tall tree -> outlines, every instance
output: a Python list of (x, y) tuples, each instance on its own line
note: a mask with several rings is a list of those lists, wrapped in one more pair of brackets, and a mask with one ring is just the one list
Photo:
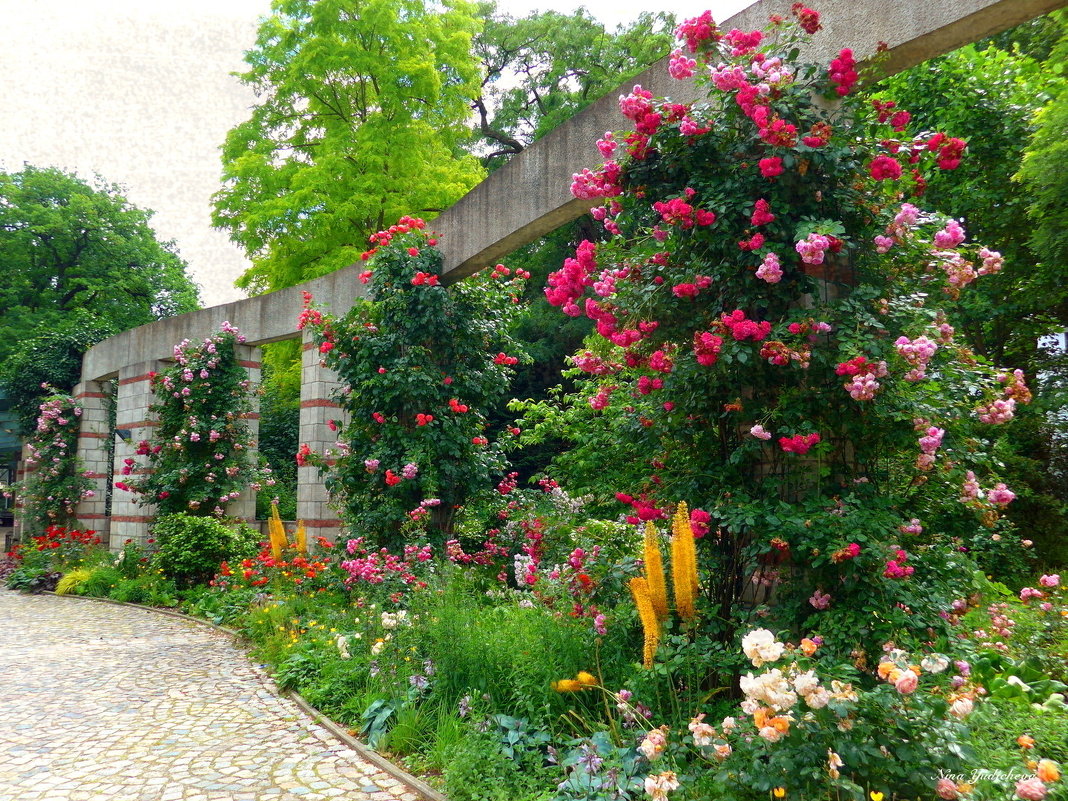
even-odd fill
[(59, 169), (28, 166), (16, 173), (0, 173), (0, 260), (5, 276), (0, 285), (0, 385), (17, 403), (23, 420), (32, 418), (44, 379), (65, 391), (77, 380), (82, 352), (107, 335), (200, 307), (197, 288), (185, 272), (186, 266), (171, 243), (161, 243), (149, 225), (152, 212), (133, 207), (117, 187), (98, 179), (91, 184)]
[[(975, 350), (997, 363), (1011, 363), (1034, 371), (1038, 336), (1068, 327), (1068, 287), (1062, 278), (1068, 265), (1064, 253), (1034, 248), (1033, 231), (1045, 225), (1054, 230), (1063, 229), (1065, 221), (1052, 214), (1027, 218), (1034, 197), (1012, 186), (1035, 128), (1036, 113), (1048, 103), (1066, 80), (1042, 63), (1013, 42), (1030, 43), (1032, 30), (1050, 31), (1051, 18), (1043, 18), (990, 40), (966, 46), (886, 80), (884, 95), (911, 113), (916, 128), (947, 131), (968, 141), (967, 155), (957, 170), (939, 173), (931, 179), (924, 202), (930, 206), (962, 219), (971, 239), (990, 243), (1006, 256), (1006, 269), (978, 287), (964, 308), (964, 332)], [(1040, 56), (1048, 52), (1030, 48)]]
[(223, 147), (224, 185), (215, 198), (214, 222), (245, 250), (253, 265), (237, 283), (256, 293), (290, 286), (358, 261), (369, 234), (405, 214), (430, 216), (451, 204), (480, 180), (483, 172), (474, 158), (460, 149), (478, 82), (478, 64), (471, 51), (471, 38), (479, 28), (473, 6), (459, 0), (430, 5), (420, 0), (275, 0), (273, 14), (261, 23), (255, 47), (245, 55), (250, 69), (238, 77), (259, 95), (250, 119), (230, 131)]
[(1063, 290), (1065, 270), (1068, 266), (1068, 171), (1064, 168), (1068, 159), (1068, 28), (1068, 12), (1063, 11), (1046, 18), (1058, 21), (1060, 28), (1060, 36), (1047, 62), (1059, 78), (1055, 95), (1036, 117), (1036, 128), (1025, 150), (1023, 164), (1017, 177), (1023, 184), (1029, 204), (1028, 210), (1031, 224), (1030, 245), (1043, 263), (1062, 266), (1060, 277)]
[(536, 12), (519, 19), (500, 13), (492, 0), (478, 5), (485, 28), (475, 40), (475, 49), (483, 68), (482, 87), (473, 104), (478, 119), (476, 133), (477, 147), (491, 167), (501, 165), (507, 156), (513, 155), (668, 52), (675, 22), (673, 16), (663, 12), (642, 14), (633, 24), (610, 31), (582, 8), (572, 13)]

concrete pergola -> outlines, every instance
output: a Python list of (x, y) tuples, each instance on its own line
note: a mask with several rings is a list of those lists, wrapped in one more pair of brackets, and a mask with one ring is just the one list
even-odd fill
[[(259, 382), (260, 345), (302, 336), (295, 326), (305, 290), (336, 314), (343, 314), (364, 291), (357, 277), (363, 265), (353, 265), (327, 276), (276, 292), (210, 308), (135, 328), (97, 344), (85, 354), (81, 380), (73, 393), (84, 406), (78, 453), (96, 485), (96, 496), (79, 504), (79, 524), (108, 534), (112, 548), (119, 548), (125, 540), (145, 541), (153, 509), (137, 505), (134, 495), (115, 490), (110, 518), (105, 517), (105, 485), (155, 423), (149, 416), (149, 373), (165, 367), (176, 342), (208, 338), (226, 320), (237, 326), (248, 339), (239, 355), (253, 382)], [(568, 191), (573, 173), (600, 160), (593, 143), (605, 132), (622, 126), (614, 91), (513, 158), (432, 222), (445, 258), (445, 282), (457, 281), (502, 259), (507, 254), (587, 212), (593, 202), (573, 198)], [(880, 43), (886, 43), (884, 69), (891, 74), (1066, 5), (1068, 0), (887, 0), (876, 3), (845, 0), (823, 0), (817, 4), (825, 26), (801, 57), (806, 60), (828, 63), (842, 46), (851, 46), (859, 60), (873, 55)], [(301, 384), (300, 441), (321, 452), (335, 440), (326, 422), (340, 414), (331, 398), (339, 383), (336, 376), (319, 363), (319, 355), (305, 334)], [(304, 520), (310, 535), (335, 539), (341, 528), (315, 467), (298, 469), (298, 517)], [(684, 103), (698, 99), (694, 84), (669, 79), (666, 57), (633, 80), (656, 94)], [(770, 14), (789, 15), (792, 0), (763, 0), (719, 24), (724, 28), (756, 29), (762, 27)], [(130, 440), (116, 443), (113, 471), (109, 469), (107, 441), (115, 435), (107, 420), (106, 382), (117, 381), (117, 428), (131, 432)], [(227, 510), (237, 517), (254, 518), (254, 498), (249, 490)], [(259, 415), (251, 415), (250, 424), (256, 429)]]

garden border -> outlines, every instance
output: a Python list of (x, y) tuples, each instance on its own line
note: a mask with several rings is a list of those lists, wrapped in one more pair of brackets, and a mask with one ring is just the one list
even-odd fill
[[(302, 697), (299, 693), (281, 690), (275, 684), (273, 691), (276, 695), (292, 700), (301, 712), (363, 758), (388, 774), (428, 801), (449, 801), (446, 797), (424, 781), (402, 769), (355, 738), (342, 726), (332, 720)], [(113, 599), (67, 594), (60, 594), (45, 590), (42, 594), (59, 598), (99, 602), (149, 611), (206, 626), (244, 642), (240, 632), (223, 626), (170, 609), (118, 601)], [(244, 657), (249, 658), (246, 648)]]

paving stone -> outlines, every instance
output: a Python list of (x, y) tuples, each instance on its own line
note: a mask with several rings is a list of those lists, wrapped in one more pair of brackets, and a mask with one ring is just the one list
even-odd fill
[(0, 590), (0, 676), (5, 677), (0, 698), (0, 801), (323, 801), (344, 796), (347, 801), (407, 801), (418, 796), (357, 753), (333, 740), (323, 728), (303, 715), (293, 703), (274, 694), (274, 682), (223, 634), (193, 623), (134, 608)]

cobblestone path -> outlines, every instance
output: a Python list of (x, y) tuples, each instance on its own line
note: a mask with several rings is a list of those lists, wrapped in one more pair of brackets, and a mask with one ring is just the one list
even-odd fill
[(270, 679), (221, 633), (186, 621), (130, 607), (44, 596), (26, 596), (0, 589), (0, 801), (327, 801), (415, 801), (419, 796), (333, 738), (289, 701), (274, 694)]

